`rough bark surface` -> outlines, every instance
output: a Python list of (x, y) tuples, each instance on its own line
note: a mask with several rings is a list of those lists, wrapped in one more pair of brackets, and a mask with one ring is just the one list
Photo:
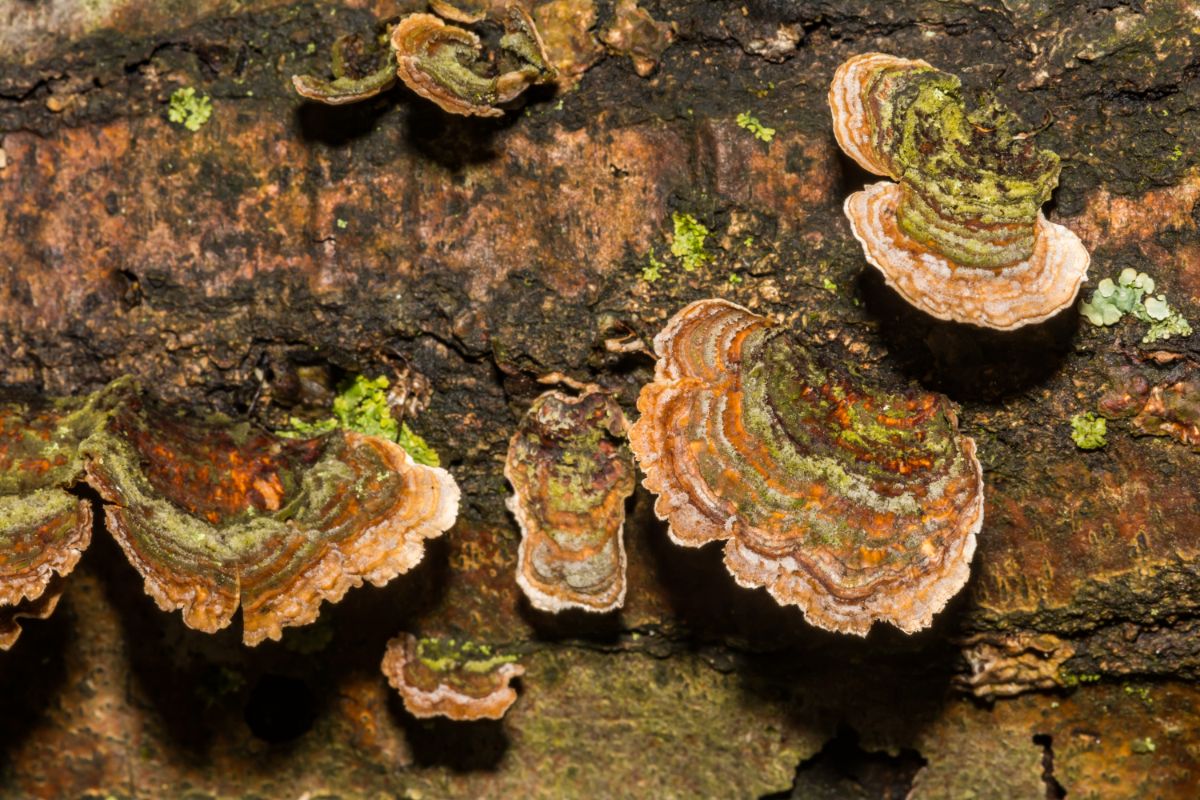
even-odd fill
[[(1063, 156), (1063, 176), (1047, 215), (1077, 232), (1093, 254), (1090, 285), (1129, 266), (1150, 274), (1183, 316), (1200, 323), (1200, 5), (1186, 0), (1065, 0), (644, 2), (655, 18), (676, 23), (675, 39), (649, 78), (616, 54), (599, 60), (569, 92), (543, 91), (500, 121), (452, 118), (398, 87), (363, 105), (328, 109), (301, 102), (289, 87), (292, 73), (323, 71), (333, 39), (418, 6), (402, 2), (0, 0), (0, 385), (56, 394), (78, 394), (130, 373), (166, 398), (275, 425), (328, 402), (310, 378), (384, 373), (433, 390), (413, 425), (439, 452), (464, 489), (463, 518), (417, 570), (382, 589), (361, 589), (282, 641), (246, 650), (234, 630), (207, 637), (156, 609), (110, 540), (96, 536), (51, 619), (31, 622), (0, 668), (0, 795), (7, 797), (795, 797), (1194, 798), (1200, 774), (1200, 457), (1183, 435), (1151, 437), (1114, 418), (1105, 448), (1084, 453), (1071, 442), (1069, 418), (1137, 386), (1185, 383), (1200, 369), (1200, 334), (1142, 346), (1138, 322), (1096, 329), (1072, 311), (1035, 328), (999, 335), (934, 321), (908, 309), (868, 268), (841, 212), (843, 197), (870, 179), (837, 152), (824, 96), (837, 63), (867, 49), (927, 59), (1047, 126), (1038, 141)], [(898, 385), (914, 380), (951, 396), (984, 464), (988, 503), (970, 584), (928, 631), (912, 636), (878, 628), (863, 640), (818, 632), (761, 593), (736, 588), (714, 548), (691, 552), (670, 545), (643, 489), (630, 501), (628, 604), (616, 615), (541, 615), (522, 599), (514, 578), (518, 533), (504, 506), (503, 454), (516, 423), (552, 373), (615, 390), (628, 414), (653, 362), (605, 342), (645, 342), (687, 301), (720, 295), (786, 321), (802, 337)], [(520, 652), (526, 669), (519, 701), (501, 723), (442, 724), (408, 717), (377, 668), (387, 640), (400, 630), (469, 637)], [(674, 212), (691, 214), (710, 230), (710, 261), (690, 273), (668, 255)], [(213, 117), (195, 133), (166, 120), (167, 98), (181, 85), (213, 97)], [(745, 111), (777, 130), (768, 144), (734, 122)], [(611, 24), (614, 3), (597, 0), (597, 32)], [(652, 258), (665, 264), (659, 281), (642, 277)]]

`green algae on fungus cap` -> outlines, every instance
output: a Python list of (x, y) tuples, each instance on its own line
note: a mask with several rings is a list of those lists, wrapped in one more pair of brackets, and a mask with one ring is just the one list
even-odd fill
[(80, 424), (89, 411), (81, 402), (13, 401), (0, 404), (0, 649), (7, 649), (16, 641), (21, 630), (16, 618), (44, 618), (52, 612), (62, 588), (60, 579), (72, 571), (90, 542), (92, 527), (91, 502), (67, 491), (82, 477), (83, 467), (78, 455), (79, 442), (87, 429)]
[(630, 444), (646, 476), (643, 485), (658, 496), (654, 512), (669, 523), (669, 536), (679, 545), (698, 547), (712, 541), (725, 541), (724, 562), (740, 586), (765, 588), (780, 604), (800, 606), (810, 623), (829, 630), (865, 635), (875, 621), (888, 622), (909, 633), (924, 628), (965, 583), (983, 516), (983, 482), (973, 440), (958, 433), (955, 411), (945, 396), (913, 389), (895, 393), (874, 386), (849, 368), (825, 364), (770, 321), (724, 300), (701, 300), (680, 311), (654, 339), (658, 362), (654, 381), (643, 388), (637, 405), (642, 415), (630, 430)]
[(553, 390), (537, 397), (510, 442), (504, 474), (515, 490), (506, 503), (520, 525), (522, 538), (518, 553), (517, 582), (535, 608), (554, 613), (571, 608), (603, 613), (622, 607), (626, 590), (626, 557), (623, 536), (625, 502), (635, 488), (633, 459), (624, 441), (625, 417), (611, 396), (594, 390), (575, 399)]
[[(394, 85), (397, 80), (395, 55), (390, 47), (379, 48), (383, 53), (370, 52), (359, 35), (340, 36), (333, 45), (331, 69), (334, 79), (310, 75), (294, 75), (292, 79), (295, 90), (305, 98), (330, 105), (340, 105), (358, 102), (374, 97)], [(363, 66), (369, 62), (375, 62), (373, 70)]]
[(1064, 227), (1047, 221), (1040, 209), (1057, 183), (1060, 166), (1057, 155), (1037, 148), (1027, 134), (1014, 132), (1014, 117), (994, 103), (968, 113), (958, 79), (925, 63), (870, 52), (853, 58), (838, 68), (829, 95), (836, 138), (847, 153), (867, 169), (899, 182), (880, 182), (848, 197), (844, 209), (869, 261), (908, 302), (936, 318), (1007, 330), (1046, 320), (1072, 304), (1087, 273), (1089, 255), (1076, 235)]
[(404, 632), (389, 641), (381, 667), (390, 685), (399, 692), (407, 711), (417, 718), (443, 716), (458, 721), (502, 718), (518, 697), (510, 682), (526, 672), (514, 656), (495, 653), (490, 646), (445, 638), (419, 638)]
[(500, 39), (499, 73), (491, 78), (483, 74), (486, 64), (481, 58), (482, 45), (478, 36), (470, 31), (447, 24), (432, 14), (412, 14), (402, 19), (392, 32), (391, 43), (396, 55), (398, 76), (415, 93), (433, 102), (449, 113), (480, 116), (503, 116), (504, 110), (495, 106), (510, 102), (532, 85), (551, 81), (557, 76), (546, 55), (544, 46), (533, 22), (523, 8), (513, 5), (503, 21), (506, 33)]
[(81, 446), (89, 480), (105, 502), (107, 527), (144, 580), (147, 592), (164, 610), (182, 610), (185, 625), (209, 633), (228, 626), (240, 604), (245, 644), (280, 638), (284, 627), (315, 621), (322, 601), (334, 602), (364, 581), (380, 587), (422, 560), (426, 540), (440, 535), (455, 523), (460, 490), (446, 470), (418, 465), (394, 442), (341, 429), (308, 439), (285, 439), (221, 417), (200, 419), (156, 405), (128, 382), (107, 390), (100, 401), (108, 406), (108, 418)]

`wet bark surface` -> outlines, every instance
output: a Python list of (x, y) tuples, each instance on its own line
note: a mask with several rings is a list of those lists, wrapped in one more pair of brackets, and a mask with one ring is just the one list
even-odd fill
[[(1200, 712), (1200, 464), (1186, 413), (1161, 437), (1124, 410), (1153, 386), (1198, 385), (1200, 334), (1144, 345), (1138, 321), (1098, 329), (1071, 311), (1037, 327), (1003, 335), (935, 321), (910, 309), (869, 270), (840, 210), (844, 197), (872, 179), (838, 153), (824, 98), (837, 63), (868, 49), (927, 59), (1045, 126), (1037, 141), (1063, 156), (1063, 173), (1047, 216), (1077, 231), (1093, 255), (1089, 286), (1128, 267), (1147, 272), (1183, 316), (1200, 323), (1200, 6), (1187, 2), (645, 2), (655, 18), (676, 23), (676, 38), (648, 78), (618, 54), (598, 59), (569, 91), (541, 90), (500, 120), (454, 118), (398, 87), (363, 105), (329, 109), (300, 101), (289, 76), (323, 71), (333, 39), (417, 7), (406, 3), (165, 3), (2, 0), (0, 12), (0, 385), (68, 396), (132, 374), (165, 399), (274, 426), (323, 411), (342, 376), (385, 374), (414, 391), (409, 422), (439, 453), (465, 491), (461, 520), (414, 571), (382, 589), (362, 588), (279, 642), (243, 649), (236, 629), (208, 637), (154, 607), (136, 574), (100, 530), (51, 619), (32, 622), (0, 663), (0, 795), (18, 797), (700, 796), (705, 797), (1194, 797)], [(988, 506), (969, 585), (923, 634), (877, 629), (863, 640), (819, 632), (759, 591), (736, 588), (714, 547), (693, 551), (672, 546), (641, 488), (629, 502), (629, 598), (621, 613), (545, 615), (530, 608), (514, 582), (518, 531), (504, 508), (503, 454), (520, 417), (554, 375), (611, 389), (629, 414), (654, 362), (638, 349), (686, 302), (719, 295), (785, 321), (802, 338), (896, 386), (917, 382), (952, 398), (984, 464)], [(517, 705), (501, 723), (422, 722), (408, 716), (378, 670), (387, 639), (401, 630), (468, 637), (518, 651), (527, 669)], [(673, 213), (689, 213), (709, 229), (709, 261), (690, 273), (669, 252)], [(194, 133), (167, 120), (168, 97), (186, 85), (212, 98), (213, 116)], [(1104, 448), (1084, 453), (1070, 440), (1071, 416), (1118, 404)], [(735, 122), (746, 111), (777, 132), (765, 143)], [(596, 32), (611, 23), (612, 3), (598, 1)]]

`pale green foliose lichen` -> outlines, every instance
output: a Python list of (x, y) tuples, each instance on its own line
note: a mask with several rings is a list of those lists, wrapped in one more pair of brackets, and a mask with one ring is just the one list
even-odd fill
[(1193, 330), (1186, 319), (1168, 304), (1164, 294), (1153, 295), (1155, 283), (1149, 275), (1127, 267), (1119, 275), (1116, 281), (1106, 277), (1099, 283), (1091, 298), (1080, 306), (1080, 313), (1095, 326), (1110, 326), (1116, 324), (1126, 315), (1131, 315), (1140, 321), (1150, 323), (1150, 327), (1142, 340), (1143, 345), (1177, 336), (1190, 336)]
[(427, 444), (423, 438), (412, 431), (406, 423), (401, 423), (400, 429), (396, 442), (419, 464), (436, 467), (441, 466), (440, 458), (437, 452)]
[(211, 100), (208, 96), (198, 95), (194, 87), (183, 87), (174, 91), (170, 97), (168, 112), (168, 119), (172, 122), (180, 125), (193, 132), (197, 131), (210, 119), (212, 112), (212, 105)]
[(1080, 449), (1089, 450), (1099, 449), (1107, 444), (1106, 436), (1107, 432), (1106, 420), (1102, 417), (1098, 417), (1090, 411), (1075, 415), (1071, 420), (1072, 431), (1071, 435), (1074, 442)]

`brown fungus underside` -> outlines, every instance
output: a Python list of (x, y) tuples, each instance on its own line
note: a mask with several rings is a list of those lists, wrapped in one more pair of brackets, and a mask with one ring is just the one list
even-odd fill
[(609, 612), (623, 606), (626, 589), (626, 557), (623, 535), (626, 501), (635, 487), (633, 459), (624, 442), (625, 418), (614, 399), (594, 390), (574, 399), (552, 390), (536, 399), (510, 441), (504, 474), (515, 489), (507, 504), (521, 527), (522, 538), (518, 553), (517, 582), (535, 608), (555, 613), (572, 607), (595, 612)]
[(765, 587), (780, 604), (800, 606), (810, 623), (831, 630), (865, 635), (874, 621), (888, 622), (909, 633), (924, 628), (966, 581), (983, 515), (983, 482), (973, 440), (958, 434), (955, 410), (944, 396), (918, 390), (886, 392), (846, 367), (826, 364), (768, 320), (724, 300), (694, 302), (677, 314), (654, 340), (658, 361), (654, 381), (643, 389), (637, 405), (642, 415), (630, 431), (630, 444), (646, 476), (643, 484), (658, 496), (655, 513), (669, 523), (669, 536), (678, 544), (693, 547), (724, 540), (725, 563), (740, 586)]

